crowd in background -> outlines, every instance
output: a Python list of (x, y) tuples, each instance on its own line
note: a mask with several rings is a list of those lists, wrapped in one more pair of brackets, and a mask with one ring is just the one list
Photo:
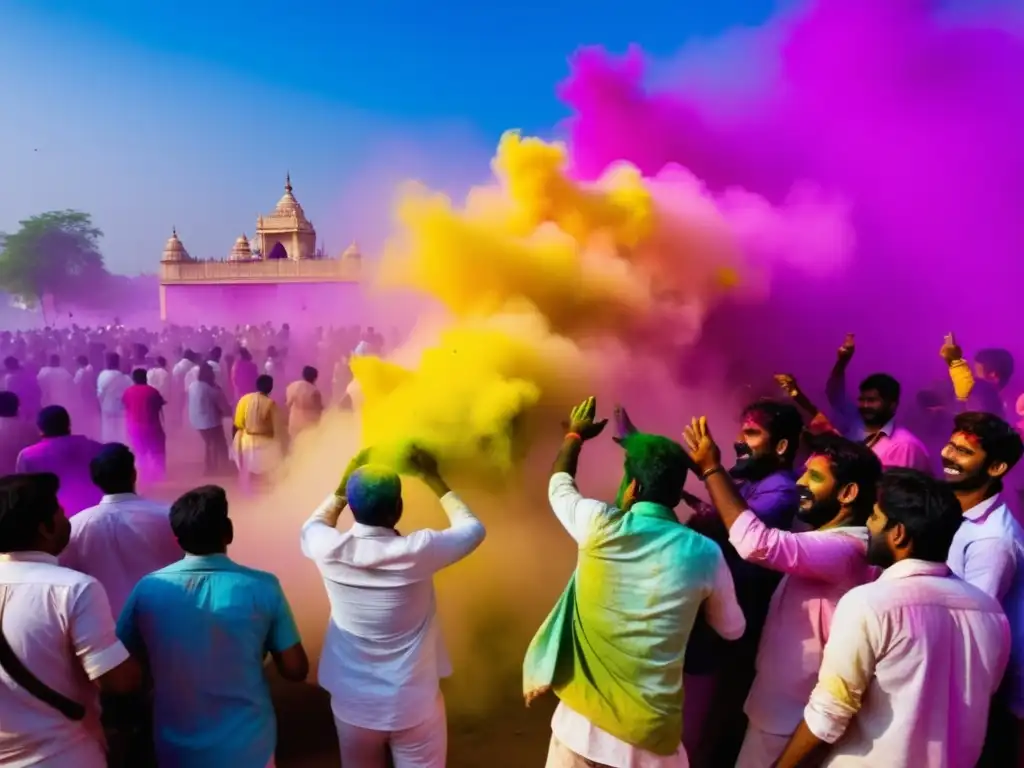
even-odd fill
[[(684, 425), (681, 442), (638, 429), (623, 408), (615, 408), (612, 435), (624, 450), (624, 478), (615, 502), (583, 497), (575, 480), (582, 447), (606, 429), (592, 397), (573, 410), (551, 473), (548, 496), (554, 515), (579, 547), (577, 566), (563, 594), (523, 654), (526, 702), (553, 691), (558, 700), (546, 764), (551, 768), (764, 768), (820, 765), (927, 768), (1024, 765), (1024, 533), (1016, 468), (1024, 452), (1012, 387), (1014, 359), (1005, 349), (982, 349), (969, 358), (949, 336), (936, 357), (949, 375), (943, 386), (904, 401), (899, 380), (881, 372), (850, 386), (846, 371), (857, 350), (852, 334), (839, 347), (821, 408), (791, 374), (776, 375), (777, 394), (743, 406), (733, 460), (726, 460), (704, 417)], [(234, 536), (227, 492), (217, 484), (194, 488), (167, 505), (140, 496), (139, 479), (159, 482), (167, 468), (167, 434), (192, 428), (203, 442), (203, 471), (213, 480), (235, 472), (248, 492), (272, 481), (290, 441), (332, 405), (350, 408), (351, 356), (383, 353), (387, 342), (373, 329), (322, 329), (298, 339), (287, 328), (129, 330), (115, 327), (0, 334), (6, 370), (0, 408), (0, 766), (162, 766), (263, 768), (275, 764), (275, 716), (263, 670), (267, 656), (285, 680), (306, 680), (310, 665), (287, 600), (275, 575), (243, 567), (227, 556)], [(439, 680), (453, 672), (438, 625), (432, 575), (470, 555), (486, 537), (485, 528), (441, 477), (433, 456), (413, 448), (403, 469), (433, 490), (451, 525), (443, 530), (397, 531), (404, 507), (399, 475), (359, 454), (297, 534), (297, 544), (321, 573), (331, 609), (317, 679), (330, 695), (342, 764), (350, 768), (441, 768), (447, 761), (447, 721)]]

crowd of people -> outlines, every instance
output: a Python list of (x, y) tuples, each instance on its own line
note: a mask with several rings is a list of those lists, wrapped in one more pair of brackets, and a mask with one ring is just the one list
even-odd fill
[[(593, 397), (574, 409), (550, 475), (549, 498), (555, 517), (579, 546), (577, 565), (564, 591), (524, 652), (523, 691), (527, 704), (552, 692), (558, 699), (546, 764), (551, 768), (790, 768), (816, 765), (927, 768), (1024, 765), (1024, 532), (1014, 513), (1024, 508), (1014, 472), (1024, 448), (1007, 396), (1015, 361), (1005, 349), (981, 350), (969, 361), (951, 336), (941, 347), (949, 389), (917, 397), (916, 425), (903, 418), (900, 382), (886, 373), (866, 377), (852, 398), (844, 379), (856, 345), (851, 335), (839, 348), (820, 410), (792, 375), (778, 374), (779, 396), (755, 400), (741, 410), (735, 462), (726, 462), (704, 416), (690, 421), (679, 441), (638, 429), (621, 406), (612, 412), (613, 438), (622, 447), (624, 472), (614, 501), (585, 498), (575, 482), (582, 446), (606, 431)], [(128, 330), (116, 327), (0, 335), (7, 373), (0, 403), (0, 766), (92, 768), (106, 765), (263, 768), (274, 764), (276, 719), (263, 668), (268, 658), (285, 680), (306, 680), (310, 662), (278, 578), (237, 564), (228, 556), (234, 533), (226, 490), (216, 484), (191, 489), (169, 505), (140, 496), (140, 484), (165, 473), (167, 432), (190, 427), (203, 439), (205, 473), (213, 480), (236, 470), (246, 491), (272, 480), (292, 437), (316, 424), (326, 406), (349, 407), (350, 355), (381, 353), (386, 343), (373, 329), (323, 330), (296, 340), (286, 328)], [(433, 575), (476, 551), (486, 529), (440, 475), (434, 456), (414, 447), (402, 471), (423, 481), (438, 498), (450, 527), (398, 533), (403, 507), (400, 475), (359, 455), (298, 533), (302, 551), (322, 576), (331, 611), (316, 678), (330, 696), (342, 764), (350, 768), (443, 768), (447, 759), (447, 713), (439, 681), (453, 672), (437, 622)], [(704, 490), (703, 498), (685, 487), (691, 474)]]

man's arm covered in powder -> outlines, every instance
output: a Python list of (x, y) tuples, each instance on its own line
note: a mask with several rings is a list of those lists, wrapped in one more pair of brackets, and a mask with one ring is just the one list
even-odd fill
[(599, 435), (607, 422), (603, 421), (595, 423), (596, 401), (592, 396), (572, 411), (567, 432), (552, 467), (552, 474), (549, 484), (549, 500), (553, 511), (566, 530), (579, 544), (587, 538), (595, 520), (608, 514), (610, 507), (606, 503), (582, 497), (576, 485), (575, 478), (582, 445), (585, 440)]

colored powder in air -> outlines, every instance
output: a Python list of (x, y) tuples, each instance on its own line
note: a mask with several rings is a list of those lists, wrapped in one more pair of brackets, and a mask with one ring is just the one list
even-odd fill
[[(379, 273), (382, 286), (419, 292), (436, 300), (448, 313), (442, 332), (417, 343), (420, 354), (408, 366), (367, 357), (351, 363), (360, 393), (364, 445), (374, 447), (374, 460), (397, 466), (411, 442), (482, 476), (499, 477), (514, 469), (538, 435), (553, 428), (573, 404), (618, 374), (606, 361), (610, 349), (641, 357), (648, 339), (672, 334), (673, 343), (686, 345), (698, 337), (707, 311), (726, 298), (754, 300), (763, 293), (777, 264), (841, 263), (850, 247), (846, 207), (811, 190), (779, 206), (737, 188), (715, 196), (690, 172), (675, 165), (646, 178), (629, 164), (616, 164), (591, 183), (581, 183), (567, 174), (567, 148), (511, 133), (502, 138), (493, 165), (495, 183), (471, 190), (462, 206), (415, 185), (407, 189), (397, 209), (398, 232), (387, 250)], [(807, 231), (832, 235), (808, 237)]]

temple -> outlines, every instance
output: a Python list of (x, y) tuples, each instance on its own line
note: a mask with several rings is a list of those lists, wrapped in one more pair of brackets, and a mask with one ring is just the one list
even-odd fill
[(271, 214), (257, 216), (255, 235), (251, 241), (243, 232), (223, 259), (196, 259), (188, 253), (175, 227), (164, 248), (160, 268), (160, 311), (162, 320), (171, 323), (232, 326), (246, 323), (279, 322), (340, 325), (358, 322), (362, 303), (361, 278), (361, 254), (354, 242), (337, 257), (329, 257), (317, 244), (316, 230), (294, 195), (289, 173), (286, 177), (284, 193)]

